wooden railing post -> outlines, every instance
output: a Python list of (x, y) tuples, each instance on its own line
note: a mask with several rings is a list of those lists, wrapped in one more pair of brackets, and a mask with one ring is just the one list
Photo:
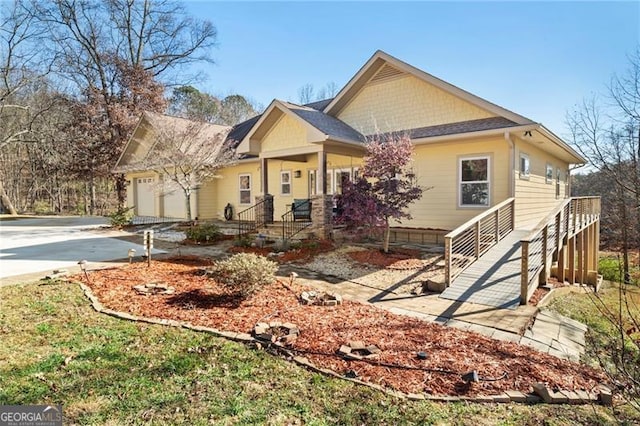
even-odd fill
[(500, 209), (497, 209), (495, 215), (495, 239), (496, 243), (500, 241)]
[(521, 241), (522, 262), (521, 263), (521, 290), (520, 305), (526, 305), (528, 301), (528, 285), (529, 279), (528, 275), (529, 259), (529, 241)]
[(445, 282), (447, 287), (451, 285), (452, 265), (452, 238), (445, 235), (444, 241), (445, 239)]

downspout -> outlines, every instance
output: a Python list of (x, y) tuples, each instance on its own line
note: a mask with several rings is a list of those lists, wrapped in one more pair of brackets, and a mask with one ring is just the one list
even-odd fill
[(509, 197), (515, 197), (515, 145), (510, 133), (507, 130), (504, 134), (505, 140), (509, 146), (509, 171), (508, 175), (509, 189)]

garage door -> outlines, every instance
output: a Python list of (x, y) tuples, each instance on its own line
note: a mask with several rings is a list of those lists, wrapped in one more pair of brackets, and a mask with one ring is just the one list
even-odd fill
[(155, 193), (154, 189), (155, 183), (154, 178), (137, 178), (136, 192), (137, 190), (136, 199), (136, 214), (140, 216), (155, 216)]
[[(164, 193), (164, 217), (187, 219), (186, 204), (184, 192), (180, 189), (169, 191)], [(190, 199), (191, 203), (191, 214), (193, 219), (197, 216), (196, 207), (196, 194), (192, 192)]]

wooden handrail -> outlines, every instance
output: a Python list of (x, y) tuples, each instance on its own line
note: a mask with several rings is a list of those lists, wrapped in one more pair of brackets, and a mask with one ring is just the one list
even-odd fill
[(507, 199), (484, 212), (479, 215), (474, 217), (456, 228), (444, 236), (446, 237), (453, 238), (457, 236), (468, 228), (474, 225), (481, 220), (489, 216), (494, 213), (498, 210), (515, 200), (516, 199), (512, 197)]
[(578, 233), (599, 219), (600, 211), (600, 197), (572, 197), (562, 202), (549, 214), (543, 218), (527, 236), (521, 239), (522, 262), (521, 267), (521, 293), (520, 300), (521, 304), (526, 304), (535, 289), (535, 284), (545, 281), (550, 266), (549, 259), (564, 243), (564, 238)]
[(560, 204), (550, 213), (542, 219), (530, 233), (526, 236), (521, 239), (521, 242), (533, 240), (539, 232), (541, 232), (551, 221), (553, 219), (555, 220), (556, 216), (566, 207), (566, 205), (572, 202), (572, 198), (568, 198)]
[(497, 243), (514, 228), (515, 204), (515, 198), (512, 197), (496, 205), (466, 222), (452, 231), (445, 235), (445, 281), (448, 286), (457, 276), (479, 258), (483, 254)]

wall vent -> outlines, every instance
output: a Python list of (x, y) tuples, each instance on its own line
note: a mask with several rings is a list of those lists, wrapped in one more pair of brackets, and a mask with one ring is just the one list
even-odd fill
[(404, 72), (388, 64), (385, 64), (373, 77), (370, 81), (372, 82), (376, 82), (396, 77), (405, 74)]

